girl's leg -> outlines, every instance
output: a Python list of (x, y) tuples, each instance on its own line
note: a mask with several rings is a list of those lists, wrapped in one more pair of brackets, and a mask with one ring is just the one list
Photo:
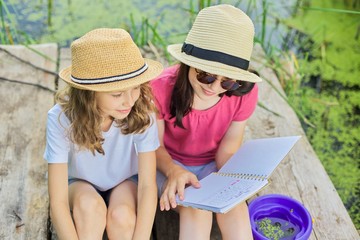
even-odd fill
[[(209, 240), (211, 232), (213, 216), (212, 212), (197, 209), (178, 206), (175, 210), (179, 213), (180, 217), (180, 229), (179, 240)], [(203, 178), (212, 172), (217, 171), (215, 161), (205, 165), (201, 166), (186, 166), (174, 160), (175, 163), (181, 166), (195, 174), (199, 180)]]
[(126, 180), (115, 187), (112, 191), (110, 196), (107, 217), (107, 221), (106, 228), (108, 237), (110, 240), (117, 239), (132, 239), (135, 227), (136, 221), (136, 214), (137, 192), (137, 186), (133, 181)]
[(106, 205), (102, 197), (98, 193), (94, 187), (90, 183), (83, 181), (77, 181), (69, 185), (69, 198), (70, 208), (72, 209), (74, 222), (79, 239), (102, 239), (103, 234), (105, 229), (106, 221), (106, 211), (107, 213)]
[(180, 229), (179, 240), (209, 240), (211, 231), (212, 223), (212, 213), (207, 211), (190, 208), (182, 207), (178, 206), (177, 209), (179, 213), (180, 217)]
[(222, 240), (239, 240), (237, 239), (246, 240), (252, 240), (253, 238), (251, 229), (250, 220), (248, 209), (246, 202), (244, 202), (225, 214), (216, 214), (217, 222), (219, 226), (222, 236)]

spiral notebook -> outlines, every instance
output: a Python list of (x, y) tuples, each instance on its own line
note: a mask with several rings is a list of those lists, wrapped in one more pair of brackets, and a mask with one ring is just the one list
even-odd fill
[(290, 136), (288, 137), (266, 138), (246, 141), (218, 172), (215, 172), (200, 180), (201, 188), (197, 189), (191, 186), (186, 188), (184, 194), (185, 198), (182, 202), (177, 196), (177, 204), (187, 207), (191, 207), (211, 211), (217, 213), (226, 213), (238, 204), (248, 199), (259, 191), (269, 183), (269, 178), (275, 169), (286, 156), (301, 136)]

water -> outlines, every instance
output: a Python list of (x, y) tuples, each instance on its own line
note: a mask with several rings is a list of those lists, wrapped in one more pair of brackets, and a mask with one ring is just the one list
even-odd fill
[[(190, 9), (190, 4), (197, 5), (197, 1), (163, 0), (154, 1), (134, 0), (125, 0), (121, 1), (115, 0), (94, 0), (90, 3), (86, 0), (78, 0), (74, 1), (70, 0), (36, 0), (3, 0), (9, 11), (10, 15), (3, 11), (5, 15), (6, 22), (12, 27), (18, 28), (18, 33), (14, 35), (15, 41), (20, 42), (26, 38), (38, 43), (55, 42), (63, 46), (68, 46), (74, 39), (95, 28), (104, 27), (121, 27), (129, 30), (132, 26), (131, 19), (131, 14), (138, 28), (142, 21), (147, 18), (150, 24), (156, 26), (156, 30), (164, 39), (168, 43), (177, 43), (183, 41), (191, 25), (190, 13), (185, 9)], [(244, 11), (253, 19), (256, 30), (256, 37), (259, 41), (263, 40), (270, 45), (280, 48), (288, 31), (287, 28), (278, 24), (277, 18), (286, 18), (290, 16), (296, 2), (295, 0), (280, 0), (276, 1), (254, 0), (243, 1), (239, 0), (224, 0), (222, 1), (212, 1), (212, 5), (220, 3), (230, 4), (238, 7)], [(263, 19), (264, 13), (266, 16), (266, 28), (263, 29)], [(266, 14), (263, 9), (267, 10)]]

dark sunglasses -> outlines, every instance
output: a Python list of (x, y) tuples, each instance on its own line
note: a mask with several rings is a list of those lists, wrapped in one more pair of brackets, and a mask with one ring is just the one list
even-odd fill
[[(196, 73), (197, 73), (196, 77), (198, 81), (204, 84), (210, 84), (217, 80), (217, 75), (214, 75), (200, 70), (195, 68)], [(241, 85), (235, 80), (226, 79), (226, 80), (221, 81), (221, 87), (225, 90), (229, 91), (233, 91), (239, 88)]]

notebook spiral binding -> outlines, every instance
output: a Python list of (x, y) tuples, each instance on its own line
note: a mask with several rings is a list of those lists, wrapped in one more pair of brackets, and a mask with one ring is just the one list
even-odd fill
[(218, 172), (213, 173), (222, 176), (232, 177), (237, 178), (251, 180), (255, 180), (262, 181), (266, 180), (266, 176), (264, 175), (249, 174), (235, 173), (230, 173)]

